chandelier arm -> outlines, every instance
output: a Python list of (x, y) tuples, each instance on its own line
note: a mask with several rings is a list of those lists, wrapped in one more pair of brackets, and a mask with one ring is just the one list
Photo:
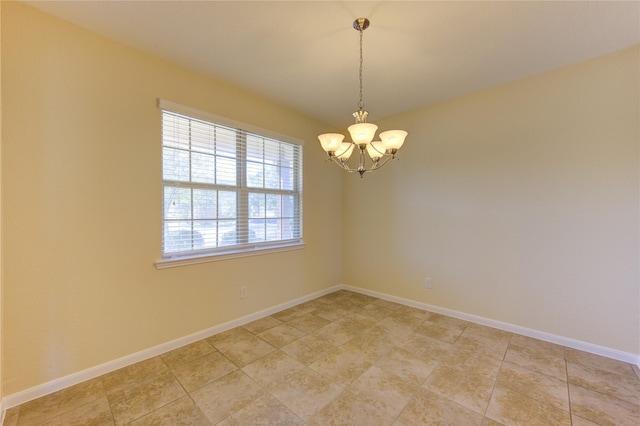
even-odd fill
[(346, 171), (351, 173), (355, 173), (358, 172), (358, 168), (354, 168), (350, 167), (346, 161), (341, 160), (337, 157), (336, 156), (332, 156), (325, 161), (327, 161), (331, 160), (333, 162), (341, 168)]
[(349, 172), (353, 171), (348, 165), (347, 163), (341, 160), (337, 157), (336, 156), (332, 156), (330, 159), (336, 164), (344, 170)]
[(384, 157), (383, 157), (376, 162), (375, 162), (373, 167), (372, 165), (371, 171), (376, 170), (381, 168), (388, 162), (393, 158), (389, 155), (385, 154)]
[(366, 155), (363, 156), (361, 152), (361, 157), (365, 157), (360, 159), (356, 168), (350, 167), (346, 161), (341, 161), (338, 157), (334, 156), (329, 157), (324, 161), (332, 161), (342, 169), (350, 173), (358, 173), (362, 176), (365, 172), (366, 173), (377, 170), (381, 168), (388, 162), (394, 158), (390, 155), (386, 154), (377, 161), (371, 161), (372, 164), (368, 167), (367, 166)]

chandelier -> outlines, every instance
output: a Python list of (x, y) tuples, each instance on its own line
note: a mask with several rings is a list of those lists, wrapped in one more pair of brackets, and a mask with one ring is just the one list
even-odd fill
[[(327, 133), (317, 136), (323, 149), (327, 152), (329, 159), (348, 172), (357, 173), (362, 177), (365, 173), (379, 169), (391, 159), (394, 159), (397, 152), (403, 144), (408, 132), (402, 130), (390, 130), (379, 133), (380, 140), (373, 141), (378, 126), (372, 123), (367, 123), (368, 112), (364, 110), (363, 93), (363, 31), (369, 27), (370, 21), (366, 18), (358, 18), (353, 23), (353, 28), (360, 32), (359, 97), (358, 110), (352, 114), (356, 123), (348, 127), (352, 142), (343, 142), (345, 136), (337, 133)], [(348, 165), (348, 161), (356, 147), (359, 152), (359, 159), (357, 167), (353, 168)]]

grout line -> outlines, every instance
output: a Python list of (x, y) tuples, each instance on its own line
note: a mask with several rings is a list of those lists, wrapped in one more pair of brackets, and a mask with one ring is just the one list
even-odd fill
[(566, 352), (565, 355), (565, 369), (567, 388), (568, 403), (568, 407), (571, 425), (573, 425), (573, 416), (571, 404), (571, 395), (569, 377), (568, 366), (568, 362), (566, 358)]

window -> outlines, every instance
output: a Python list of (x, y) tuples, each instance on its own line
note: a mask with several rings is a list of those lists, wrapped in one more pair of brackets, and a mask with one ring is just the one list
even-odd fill
[[(244, 129), (251, 127), (199, 112), (195, 115), (185, 107), (177, 107), (165, 101), (159, 101), (162, 112), (163, 218), (162, 245), (163, 260), (198, 256), (233, 255), (279, 250), (302, 244), (302, 145), (265, 135), (266, 131), (250, 132)], [(184, 109), (193, 114), (183, 113)]]

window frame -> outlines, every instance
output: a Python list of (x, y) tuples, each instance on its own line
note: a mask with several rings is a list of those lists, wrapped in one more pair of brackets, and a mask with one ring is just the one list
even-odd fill
[[(237, 152), (236, 168), (236, 185), (203, 184), (189, 180), (188, 182), (165, 180), (164, 167), (164, 136), (161, 136), (162, 174), (161, 182), (162, 188), (162, 232), (161, 259), (155, 262), (157, 269), (214, 261), (293, 250), (304, 248), (302, 203), (303, 191), (303, 141), (295, 138), (171, 102), (158, 98), (158, 104), (161, 120), (164, 116), (164, 112), (180, 115), (186, 118), (206, 122), (212, 125), (238, 131), (237, 144), (245, 144)], [(172, 252), (164, 253), (165, 224), (166, 222), (164, 201), (166, 187), (194, 189), (204, 187), (218, 191), (222, 188), (236, 193), (236, 221), (240, 223), (236, 229), (248, 230), (251, 215), (248, 206), (249, 193), (290, 195), (294, 195), (297, 201), (294, 216), (299, 235), (291, 239), (270, 241), (249, 242), (249, 233), (240, 236), (243, 240), (237, 244), (206, 249)], [(247, 165), (250, 161), (247, 152), (247, 139), (249, 135), (274, 141), (299, 146), (298, 166), (293, 168), (293, 190), (262, 188), (247, 186)], [(192, 215), (190, 220), (192, 228), (196, 220)], [(189, 147), (189, 153), (194, 152)], [(267, 219), (265, 214), (265, 224)]]

